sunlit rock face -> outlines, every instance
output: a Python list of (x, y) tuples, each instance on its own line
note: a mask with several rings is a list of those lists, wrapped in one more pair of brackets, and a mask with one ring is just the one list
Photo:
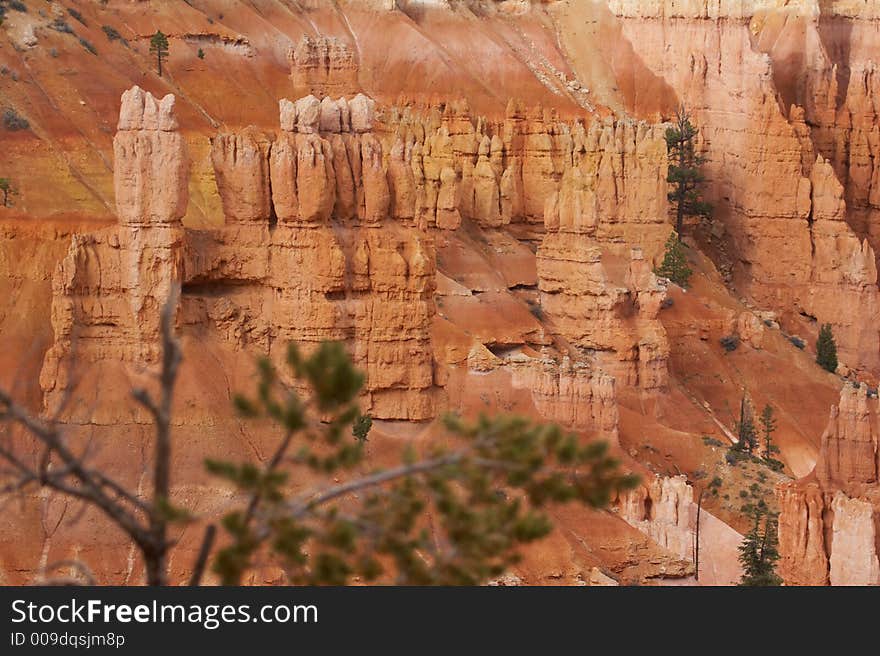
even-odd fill
[(781, 487), (778, 491), (781, 509), (779, 521), (780, 553), (780, 572), (788, 583), (806, 585), (879, 585), (880, 581), (876, 535), (877, 520), (880, 513), (880, 481), (878, 477), (878, 415), (877, 400), (869, 397), (867, 387), (846, 385), (842, 391), (839, 405), (832, 408), (828, 425), (822, 437), (819, 458), (814, 472), (807, 478)]
[[(158, 312), (176, 284), (183, 289), (174, 315), (185, 353), (175, 417), (177, 498), (206, 516), (220, 516), (229, 498), (202, 471), (206, 454), (251, 461), (263, 459), (275, 434), (237, 419), (228, 399), (253, 387), (254, 358), (267, 354), (280, 365), (290, 340), (309, 350), (324, 339), (343, 342), (367, 377), (360, 405), (377, 421), (371, 449), (436, 439), (440, 414), (510, 413), (562, 424), (586, 441), (600, 435), (646, 483), (613, 513), (560, 515), (560, 530), (516, 574), (523, 582), (654, 582), (691, 573), (693, 500), (708, 462), (702, 436), (724, 439), (731, 426), (722, 408), (742, 391), (779, 407), (781, 458), (796, 473), (816, 472), (779, 490), (781, 571), (788, 583), (875, 583), (877, 578), (877, 401), (849, 383), (837, 403), (840, 379), (815, 367), (812, 349), (819, 324), (832, 324), (843, 375), (875, 383), (880, 371), (877, 263), (880, 245), (879, 8), (862, 0), (468, 1), (398, 0), (239, 4), (168, 2), (79, 4), (86, 23), (144, 37), (166, 24), (172, 52), (166, 78), (147, 75), (122, 42), (108, 42), (95, 58), (34, 12), (8, 12), (3, 27), (15, 47), (0, 52), (0, 65), (32, 83), (4, 84), (4, 103), (29, 120), (31, 129), (3, 132), (0, 172), (20, 186), (8, 207), (0, 207), (0, 289), (11, 300), (0, 312), (0, 332), (10, 346), (0, 356), (0, 383), (22, 385), (34, 409), (57, 410), (70, 384), (80, 391), (64, 413), (74, 441), (99, 445), (99, 457), (133, 490), (147, 485), (151, 419), (129, 399), (132, 386), (151, 385), (159, 359)], [(140, 582), (139, 565), (106, 521), (90, 513), (70, 532), (52, 528), (80, 511), (57, 497), (32, 497), (24, 507), (27, 523), (4, 517), (0, 570), (2, 581), (29, 581), (43, 561), (83, 558), (103, 582)], [(685, 291), (654, 276), (670, 227), (665, 129), (679, 103), (692, 111), (715, 218), (686, 230), (695, 286)], [(198, 544), (187, 530), (172, 575), (182, 582)], [(71, 73), (62, 76), (43, 54), (58, 49)], [(718, 339), (731, 334), (741, 339), (736, 354), (721, 353)], [(722, 519), (743, 532), (744, 518), (732, 511)], [(799, 352), (780, 332), (805, 341)], [(25, 524), (27, 548), (14, 543)], [(688, 481), (651, 475), (686, 473)], [(830, 403), (837, 404), (820, 441)]]

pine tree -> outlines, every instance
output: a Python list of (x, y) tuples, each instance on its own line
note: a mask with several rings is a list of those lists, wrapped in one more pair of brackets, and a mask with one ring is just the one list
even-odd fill
[(688, 285), (692, 273), (692, 269), (688, 266), (684, 246), (680, 241), (676, 232), (673, 231), (667, 240), (665, 246), (665, 252), (663, 261), (660, 267), (655, 270), (655, 274), (660, 277), (666, 278), (685, 289)]
[(159, 30), (150, 39), (150, 53), (155, 55), (157, 60), (157, 70), (160, 77), (162, 76), (162, 63), (167, 58), (169, 47), (167, 36)]
[(765, 448), (765, 458), (771, 459), (774, 453), (780, 451), (772, 442), (772, 435), (775, 431), (777, 427), (777, 421), (773, 409), (768, 403), (764, 408), (759, 419), (761, 424), (764, 436)]
[(751, 408), (744, 395), (741, 401), (740, 419), (736, 422), (736, 432), (738, 437), (737, 450), (744, 450), (752, 454), (758, 443), (757, 435), (755, 425), (752, 416)]
[(15, 191), (12, 185), (12, 181), (8, 178), (2, 177), (4, 178), (0, 178), (0, 191), (3, 195), (3, 200), (2, 207), (9, 207), (9, 197), (15, 193)]
[(706, 180), (699, 169), (706, 159), (696, 154), (695, 141), (698, 131), (691, 122), (689, 113), (683, 106), (677, 110), (675, 125), (667, 129), (665, 137), (667, 145), (669, 162), (667, 181), (673, 188), (668, 194), (669, 201), (674, 204), (676, 212), (676, 232), (680, 240), (683, 230), (685, 216), (709, 217), (712, 212), (712, 206), (702, 200), (701, 186)]
[(369, 415), (359, 415), (352, 425), (352, 433), (359, 442), (364, 442), (368, 441), (368, 435), (371, 429), (373, 421)]
[(205, 54), (203, 49), (201, 48), (199, 48), (197, 52), (197, 55), (199, 59), (203, 59), (205, 58)]
[[(765, 519), (763, 508), (757, 507), (754, 511), (754, 521), (753, 526), (739, 547), (739, 558), (743, 571), (740, 586), (778, 586), (782, 584), (782, 580), (776, 573), (775, 566), (780, 557), (778, 551), (777, 521), (775, 516), (767, 514)], [(762, 531), (760, 522), (764, 518), (764, 525)]]
[(826, 323), (821, 327), (818, 338), (816, 362), (823, 368), (828, 371), (833, 373), (837, 371), (838, 364), (836, 344), (833, 335), (831, 325)]

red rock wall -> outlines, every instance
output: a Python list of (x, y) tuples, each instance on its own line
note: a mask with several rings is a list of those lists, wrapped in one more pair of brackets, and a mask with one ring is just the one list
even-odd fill
[[(805, 1), (779, 8), (777, 3), (635, 3), (624, 0), (608, 4), (621, 19), (623, 31), (644, 63), (674, 89), (680, 101), (692, 110), (703, 137), (716, 220), (727, 229), (735, 255), (734, 283), (765, 307), (813, 316), (820, 323), (833, 323), (844, 364), (875, 374), (880, 370), (880, 337), (876, 331), (878, 302), (875, 267), (866, 261), (877, 256), (870, 243), (871, 230), (864, 223), (866, 199), (873, 194), (874, 166), (869, 162), (877, 124), (868, 86), (870, 75), (860, 78), (861, 64), (851, 63), (853, 73), (841, 111), (835, 110), (836, 80), (819, 35), (820, 5)], [(817, 151), (835, 163), (834, 184), (828, 181), (830, 167), (816, 160)], [(876, 29), (875, 17), (869, 15), (859, 29)], [(795, 76), (794, 54), (801, 58), (805, 72)], [(808, 34), (795, 43), (793, 34)], [(761, 51), (765, 40), (770, 54)]]
[(867, 386), (854, 387), (848, 384), (842, 391), (839, 405), (832, 408), (829, 423), (822, 438), (819, 458), (814, 472), (804, 479), (779, 487), (778, 494), (781, 511), (779, 519), (780, 554), (780, 573), (788, 583), (802, 585), (880, 585), (880, 565), (878, 559), (877, 527), (880, 523), (880, 480), (878, 476), (878, 415), (877, 400), (868, 397)]

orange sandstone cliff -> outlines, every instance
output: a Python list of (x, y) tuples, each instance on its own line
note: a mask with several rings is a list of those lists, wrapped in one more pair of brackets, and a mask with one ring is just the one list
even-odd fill
[[(342, 341), (367, 377), (361, 407), (375, 419), (369, 464), (390, 463), (403, 446), (442, 439), (434, 420), (444, 413), (512, 412), (562, 424), (587, 439), (604, 438), (645, 483), (606, 512), (555, 509), (556, 531), (504, 580), (525, 583), (735, 583), (739, 577), (736, 547), (748, 525), (743, 497), (780, 510), (781, 572), (788, 583), (878, 584), (876, 380), (880, 377), (880, 300), (877, 273), (880, 209), (879, 10), (856, 0), (638, 2), (626, 0), (367, 0), (231, 3), (210, 0), (85, 3), (67, 0), (7, 13), (0, 29), (0, 109), (27, 121), (25, 130), (0, 126), (0, 176), (12, 179), (17, 191), (0, 214), (0, 333), (9, 346), (0, 357), (0, 380), (35, 411), (63, 411), (65, 427), (126, 485), (146, 485), (150, 419), (129, 399), (130, 388), (148, 381), (157, 364), (158, 310), (174, 283), (182, 288), (175, 318), (185, 354), (175, 411), (175, 499), (202, 517), (218, 517), (235, 501), (200, 465), (208, 455), (261, 460), (273, 445), (272, 431), (237, 419), (229, 398), (252, 385), (255, 356), (281, 357), (288, 342)], [(88, 563), (101, 583), (140, 583), (143, 566), (103, 518), (51, 494), (35, 494), (2, 516), (0, 581), (37, 581), (47, 563), (75, 559)], [(693, 282), (685, 291), (654, 274), (672, 225), (667, 198), (666, 122), (680, 103), (694, 112), (715, 217), (686, 227)], [(777, 410), (781, 472), (725, 459), (742, 396)], [(814, 338), (824, 322), (832, 324), (841, 365), (835, 375), (814, 364)], [(171, 576), (183, 581), (197, 546), (196, 529), (181, 529)], [(155, 75), (147, 41), (160, 28), (172, 43), (164, 77)], [(277, 571), (254, 571), (251, 583), (276, 583)], [(728, 353), (719, 341), (734, 334), (740, 346)], [(695, 573), (698, 503), (701, 563)]]

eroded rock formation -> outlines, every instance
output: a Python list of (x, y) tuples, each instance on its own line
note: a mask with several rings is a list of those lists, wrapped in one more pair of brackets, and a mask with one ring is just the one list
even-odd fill
[(340, 39), (333, 37), (304, 35), (295, 46), (290, 49), (288, 56), (294, 90), (298, 95), (336, 96), (357, 93), (360, 89), (358, 81), (358, 65), (355, 53), (349, 45)]
[(878, 475), (878, 411), (876, 398), (869, 398), (867, 387), (847, 385), (842, 391), (839, 405), (832, 408), (829, 424), (822, 437), (819, 459), (813, 473), (806, 478), (781, 487), (778, 491), (780, 506), (779, 531), (781, 560), (779, 570), (786, 582), (801, 585), (879, 585), (880, 579), (876, 526), (880, 520), (880, 479)]
[[(734, 280), (762, 305), (795, 315), (802, 313), (834, 326), (843, 362), (852, 368), (876, 374), (880, 369), (880, 338), (876, 329), (878, 303), (874, 247), (872, 203), (877, 173), (870, 154), (877, 150), (877, 113), (872, 99), (873, 75), (862, 57), (873, 57), (867, 44), (852, 54), (844, 89), (838, 84), (845, 76), (828, 55), (847, 46), (834, 40), (844, 38), (834, 22), (848, 20), (853, 15), (875, 21), (867, 4), (835, 3), (831, 8), (812, 0), (794, 3), (762, 2), (630, 2), (623, 0), (608, 3), (643, 62), (675, 90), (680, 101), (690, 108), (701, 131), (711, 186), (710, 199), (716, 202), (715, 222), (728, 233), (735, 256)], [(865, 32), (860, 42), (871, 41)], [(858, 29), (870, 29), (865, 22)]]
[(155, 361), (158, 354), (159, 320), (160, 310), (181, 276), (184, 233), (181, 221), (188, 202), (186, 149), (174, 115), (174, 97), (169, 95), (159, 101), (136, 86), (123, 93), (117, 134), (114, 140), (117, 203), (120, 225), (103, 231), (74, 236), (68, 252), (53, 278), (52, 322), (55, 339), (45, 358), (41, 379), (48, 409), (52, 409), (61, 401), (72, 382), (69, 368), (74, 360), (78, 362), (111, 358), (134, 364)]
[[(669, 353), (665, 332), (657, 317), (666, 294), (666, 284), (656, 277), (640, 248), (632, 249), (629, 263), (610, 262), (608, 266), (603, 263), (601, 249), (579, 240), (571, 233), (561, 230), (546, 235), (538, 251), (538, 275), (542, 307), (551, 319), (551, 330), (583, 353), (597, 358), (603, 369), (614, 374), (621, 384), (646, 390), (660, 390), (665, 386), (667, 379), (666, 361)], [(608, 274), (609, 269), (616, 270), (618, 283)]]
[[(135, 364), (155, 359), (158, 311), (175, 282), (184, 285), (180, 308), (182, 323), (207, 327), (236, 349), (282, 355), (288, 341), (310, 345), (326, 339), (347, 342), (357, 365), (367, 373), (365, 406), (376, 418), (425, 419), (435, 416), (433, 367), (429, 328), (434, 311), (435, 257), (431, 238), (410, 228), (386, 221), (391, 200), (379, 143), (371, 133), (373, 104), (360, 95), (349, 103), (323, 103), (310, 96), (294, 104), (295, 121), (288, 103), (281, 106), (283, 132), (277, 141), (253, 128), (214, 137), (211, 154), (227, 226), (218, 230), (184, 231), (180, 222), (186, 207), (185, 153), (173, 114), (173, 96), (159, 103), (136, 87), (124, 95), (116, 158), (121, 226), (76, 238), (56, 278), (56, 296), (53, 311), (57, 340), (46, 360), (43, 378), (47, 394), (64, 388), (66, 377), (64, 357), (75, 348), (78, 356), (97, 360), (120, 357)], [(329, 122), (328, 115), (352, 117), (361, 132), (353, 132), (340, 120), (326, 139), (318, 129)], [(330, 221), (356, 221), (349, 231), (337, 236)]]
[(694, 553), (697, 507), (693, 498), (693, 490), (684, 476), (670, 477), (656, 476), (637, 489), (625, 494), (619, 504), (619, 511), (624, 520), (648, 535), (656, 542), (681, 558), (687, 560), (693, 560)]

